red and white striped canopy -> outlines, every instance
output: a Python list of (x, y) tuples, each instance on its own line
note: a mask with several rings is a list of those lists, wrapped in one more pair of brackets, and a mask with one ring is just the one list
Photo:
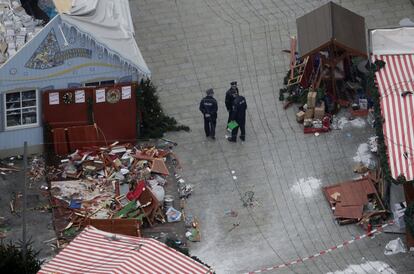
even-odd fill
[(177, 251), (154, 239), (133, 237), (110, 233), (102, 231), (90, 226), (88, 226), (63, 250), (54, 259), (43, 265), (38, 273), (44, 274), (83, 273), (156, 273), (213, 273), (210, 269), (187, 256)]
[(380, 94), (381, 112), (384, 119), (383, 130), (385, 142), (388, 152), (389, 164), (392, 176), (395, 180), (400, 175), (404, 175), (407, 180), (414, 180), (414, 95), (406, 94), (404, 97), (404, 91), (410, 91), (414, 93), (414, 55), (410, 54), (402, 54), (400, 55), (373, 55), (374, 60), (381, 60), (386, 63), (385, 67), (376, 72), (376, 79)]

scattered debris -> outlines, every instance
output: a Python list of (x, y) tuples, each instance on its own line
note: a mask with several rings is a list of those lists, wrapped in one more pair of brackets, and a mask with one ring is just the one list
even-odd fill
[(367, 167), (362, 163), (358, 163), (356, 166), (355, 165), (353, 170), (355, 172), (353, 173), (364, 174), (369, 171), (368, 167)]
[(185, 235), (188, 240), (193, 242), (197, 242), (201, 241), (201, 238), (200, 227), (199, 223), (195, 217), (192, 217), (186, 221), (186, 226), (188, 230), (187, 231)]
[(237, 217), (238, 215), (238, 213), (236, 211), (232, 210), (226, 210), (225, 212), (225, 216), (230, 217)]
[(400, 253), (406, 253), (407, 251), (407, 250), (404, 244), (400, 238), (396, 238), (398, 239), (392, 240), (385, 246), (385, 249), (384, 254), (387, 255), (394, 255)]
[(370, 151), (373, 153), (377, 153), (378, 149), (378, 138), (377, 136), (373, 136), (369, 138), (369, 143)]
[(255, 203), (257, 203), (254, 199), (254, 192), (252, 191), (247, 191), (241, 199), (244, 207), (250, 207), (254, 206)]
[(172, 207), (169, 207), (166, 212), (167, 220), (169, 222), (177, 222), (181, 220), (181, 216), (182, 216), (181, 212)]
[(234, 229), (240, 225), (239, 221), (238, 223), (233, 223), (233, 226), (227, 231), (230, 232), (234, 230)]
[[(181, 220), (181, 212), (172, 207), (172, 201), (167, 207), (169, 195), (165, 195), (164, 187), (167, 183), (167, 178), (169, 171), (165, 163), (172, 152), (168, 149), (162, 149), (152, 146), (143, 146), (137, 147), (130, 144), (122, 145), (116, 142), (106, 147), (91, 147), (77, 150), (63, 158), (57, 166), (47, 168), (46, 176), (53, 179), (50, 183), (50, 189), (55, 218), (59, 219), (55, 224), (57, 230), (65, 238), (69, 238), (81, 228), (92, 222), (112, 220), (112, 226), (121, 221), (134, 220), (138, 221), (138, 227), (146, 221), (152, 227), (156, 221), (162, 223), (167, 222), (177, 222)], [(186, 183), (179, 175), (175, 173), (181, 198), (187, 198), (193, 190), (192, 185)], [(41, 162), (38, 158), (33, 165), (45, 170)], [(164, 203), (166, 210), (165, 216), (162, 210)], [(37, 172), (34, 177), (40, 176), (41, 172)], [(41, 186), (45, 191), (47, 186)]]
[(354, 223), (359, 221), (362, 224), (367, 225), (371, 223), (380, 223), (388, 214), (382, 202), (374, 185), (374, 178), (369, 174), (361, 179), (343, 182), (332, 186), (323, 187), (323, 192), (331, 207), (335, 218), (339, 224), (347, 224)]

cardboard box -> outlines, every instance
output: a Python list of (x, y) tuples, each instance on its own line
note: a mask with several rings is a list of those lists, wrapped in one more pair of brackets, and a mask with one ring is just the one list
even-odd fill
[(300, 112), (296, 113), (296, 119), (298, 123), (302, 123), (304, 120), (305, 116), (305, 112), (303, 111), (298, 111)]
[(304, 127), (312, 127), (312, 119), (309, 119), (305, 118), (304, 121)]
[(308, 108), (314, 108), (316, 103), (316, 100), (317, 92), (309, 92), (307, 98), (307, 104)]
[(320, 106), (316, 107), (315, 106), (314, 117), (315, 119), (319, 119), (322, 120), (325, 115), (325, 106), (323, 102), (322, 103)]
[(314, 108), (312, 108), (308, 107), (305, 113), (304, 118), (305, 119), (312, 119), (314, 115)]

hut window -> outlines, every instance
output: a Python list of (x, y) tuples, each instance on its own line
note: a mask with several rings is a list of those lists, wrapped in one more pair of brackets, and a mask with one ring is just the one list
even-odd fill
[(28, 91), (10, 92), (5, 93), (4, 107), (5, 115), (5, 129), (14, 129), (28, 127), (38, 125), (38, 98), (36, 90), (26, 90)]
[(105, 80), (103, 81), (89, 82), (84, 84), (85, 87), (89, 87), (104, 86), (111, 86), (115, 84), (115, 80)]

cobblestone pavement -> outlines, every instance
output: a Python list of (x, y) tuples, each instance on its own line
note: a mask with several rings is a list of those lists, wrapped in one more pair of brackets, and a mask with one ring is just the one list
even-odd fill
[[(353, 178), (352, 168), (357, 149), (372, 133), (368, 126), (361, 128), (353, 126), (316, 137), (312, 135), (304, 135), (295, 121), (296, 106), (284, 111), (278, 99), (278, 93), (288, 66), (288, 56), (280, 51), (289, 47), (289, 37), (296, 34), (295, 18), (327, 2), (313, 0), (131, 0), (131, 5), (138, 43), (153, 75), (153, 80), (160, 90), (159, 95), (165, 111), (193, 129), (188, 133), (174, 133), (167, 136), (180, 143), (176, 150), (183, 164), (182, 176), (195, 185), (195, 191), (189, 202), (189, 208), (201, 219), (202, 241), (192, 245), (192, 253), (215, 267), (218, 273), (239, 273), (254, 270), (310, 255), (350, 239), (364, 231), (355, 225), (339, 226), (334, 223), (331, 212), (320, 190), (320, 186), (331, 185), (339, 181)], [(383, 262), (399, 273), (414, 273), (413, 253), (391, 256), (383, 256), (384, 245), (398, 235), (382, 234), (370, 240), (361, 240), (347, 247), (312, 260), (274, 272), (281, 273), (325, 273), (348, 269), (353, 273), (379, 273), (378, 262)], [(409, 0), (345, 0), (336, 2), (365, 17), (368, 28), (394, 26), (404, 17), (413, 17), (414, 9)], [(247, 142), (230, 144), (224, 139), (227, 116), (224, 105), (224, 94), (232, 80), (238, 80), (241, 92), (246, 98), (248, 103)], [(216, 142), (205, 139), (198, 104), (206, 89), (213, 87), (219, 103), (219, 114)], [(241, 199), (247, 191), (253, 191), (257, 204), (250, 208), (243, 207)], [(238, 217), (225, 217), (225, 211), (231, 209), (238, 212)], [(238, 221), (240, 226), (229, 232), (230, 228)]]

